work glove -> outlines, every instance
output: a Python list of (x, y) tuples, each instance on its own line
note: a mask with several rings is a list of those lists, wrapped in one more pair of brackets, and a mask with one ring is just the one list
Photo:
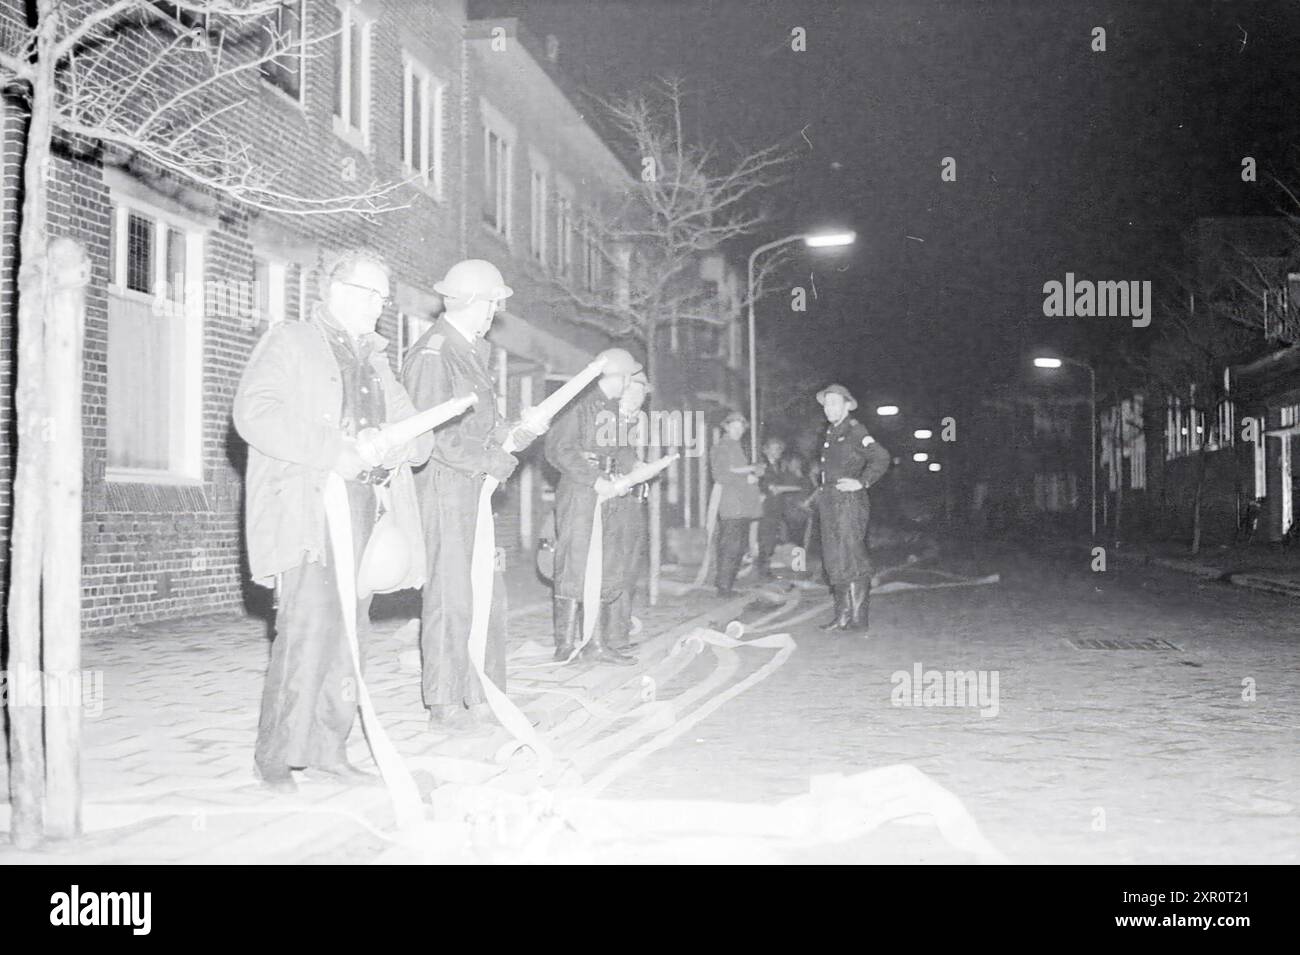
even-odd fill
[(501, 449), (497, 448), (491, 451), (486, 473), (500, 483), (504, 483), (511, 477), (518, 465), (518, 460), (516, 456)]

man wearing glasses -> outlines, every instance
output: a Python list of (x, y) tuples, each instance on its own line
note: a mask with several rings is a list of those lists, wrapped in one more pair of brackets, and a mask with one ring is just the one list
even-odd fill
[[(306, 769), (348, 782), (374, 779), (347, 763), (346, 744), (357, 709), (355, 679), (335, 575), (338, 563), (328, 544), (324, 489), (330, 471), (345, 479), (356, 562), (360, 561), (377, 516), (376, 486), (385, 485), (397, 525), (406, 532), (410, 566), (400, 588), (419, 586), (426, 573), (411, 466), (427, 458), (432, 440), (427, 434), (378, 461), (366, 461), (357, 445), (356, 434), (414, 414), (412, 403), (391, 369), (384, 351), (388, 342), (374, 332), (389, 292), (388, 268), (378, 254), (354, 249), (334, 258), (320, 273), (320, 300), (305, 320), (274, 325), (254, 349), (240, 383), (232, 409), (236, 429), (249, 445), (245, 502), (246, 534), (251, 574), (256, 584), (277, 587), (276, 631), (264, 689), (255, 755), (256, 769), (267, 786), (282, 793), (297, 790), (291, 770)], [(363, 633), (369, 618), (369, 597), (357, 607), (358, 630)]]
[[(404, 382), (416, 407), (422, 410), (473, 392), (479, 400), (469, 411), (434, 432), (429, 463), (416, 475), (430, 576), (423, 593), (421, 643), (423, 699), (433, 728), (474, 735), (486, 731), (491, 722), (483, 691), (470, 662), (468, 644), (473, 608), (471, 566), (480, 494), (486, 475), (504, 483), (514, 472), (518, 459), (502, 447), (511, 431), (498, 412), (490, 363), (490, 345), (483, 340), (501, 303), (512, 294), (498, 269), (486, 260), (466, 260), (454, 265), (433, 289), (444, 298), (445, 310), (434, 325), (414, 345), (403, 367)], [(499, 568), (493, 587), (484, 665), (487, 677), (505, 692), (505, 591)], [(513, 430), (515, 450), (522, 450), (536, 435), (518, 428)]]

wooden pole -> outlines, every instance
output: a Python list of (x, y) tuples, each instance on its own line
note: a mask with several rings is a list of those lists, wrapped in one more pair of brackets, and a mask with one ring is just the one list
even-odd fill
[(44, 549), (43, 488), (48, 430), (45, 380), (43, 307), (44, 303), (47, 201), (54, 96), (52, 46), (48, 21), (40, 23), (31, 93), (23, 176), (23, 203), (19, 250), (17, 333), (17, 377), (15, 395), (17, 451), (12, 491), (11, 578), (7, 616), (9, 635), (9, 682), (10, 754), (11, 840), (17, 848), (36, 848), (43, 836), (44, 777), (42, 712), (40, 579)]
[(45, 712), (46, 784), (45, 837), (64, 840), (81, 835), (80, 741), (83, 692), (81, 667), (82, 465), (82, 358), (85, 288), (89, 281), (90, 261), (80, 245), (67, 237), (53, 240), (49, 246), (45, 324), (45, 365), (51, 439), (47, 447), (44, 577), (42, 590), (43, 660), (47, 683), (55, 692), (47, 694)]

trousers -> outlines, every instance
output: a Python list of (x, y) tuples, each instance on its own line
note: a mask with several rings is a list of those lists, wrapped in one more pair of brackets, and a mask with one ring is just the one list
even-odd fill
[[(422, 663), (422, 692), (425, 706), (456, 704), (473, 705), (484, 701), (482, 687), (469, 659), (468, 643), (473, 607), (471, 563), (483, 477), (469, 475), (431, 463), (422, 477), (419, 497), (425, 536), (429, 576), (423, 592), (420, 640)], [(505, 643), (506, 639), (505, 581), (499, 570), (494, 570), (493, 592), (487, 632), (484, 672), (504, 693), (506, 685)]]
[[(345, 761), (347, 740), (357, 713), (358, 693), (337, 590), (337, 563), (328, 540), (325, 562), (304, 562), (281, 575), (275, 624), (276, 631), (264, 686), (254, 760), (260, 772), (273, 773), (289, 768), (334, 766)], [(375, 497), (370, 485), (346, 482), (354, 547), (354, 566), (359, 563), (375, 519)], [(364, 650), (363, 638), (369, 631), (370, 597), (357, 604), (358, 640)]]

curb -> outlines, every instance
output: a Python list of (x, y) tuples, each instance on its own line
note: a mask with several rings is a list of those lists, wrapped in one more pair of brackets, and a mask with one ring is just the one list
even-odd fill
[(1231, 574), (1226, 578), (1232, 584), (1257, 590), (1300, 599), (1300, 584), (1275, 578), (1246, 573), (1247, 574)]
[[(1235, 572), (1211, 567), (1188, 560), (1120, 551), (1107, 554), (1111, 559), (1123, 563), (1139, 563), (1156, 566), (1205, 579), (1272, 594), (1300, 599), (1300, 582), (1249, 572)], [(1080, 545), (1085, 548), (1092, 545)]]

